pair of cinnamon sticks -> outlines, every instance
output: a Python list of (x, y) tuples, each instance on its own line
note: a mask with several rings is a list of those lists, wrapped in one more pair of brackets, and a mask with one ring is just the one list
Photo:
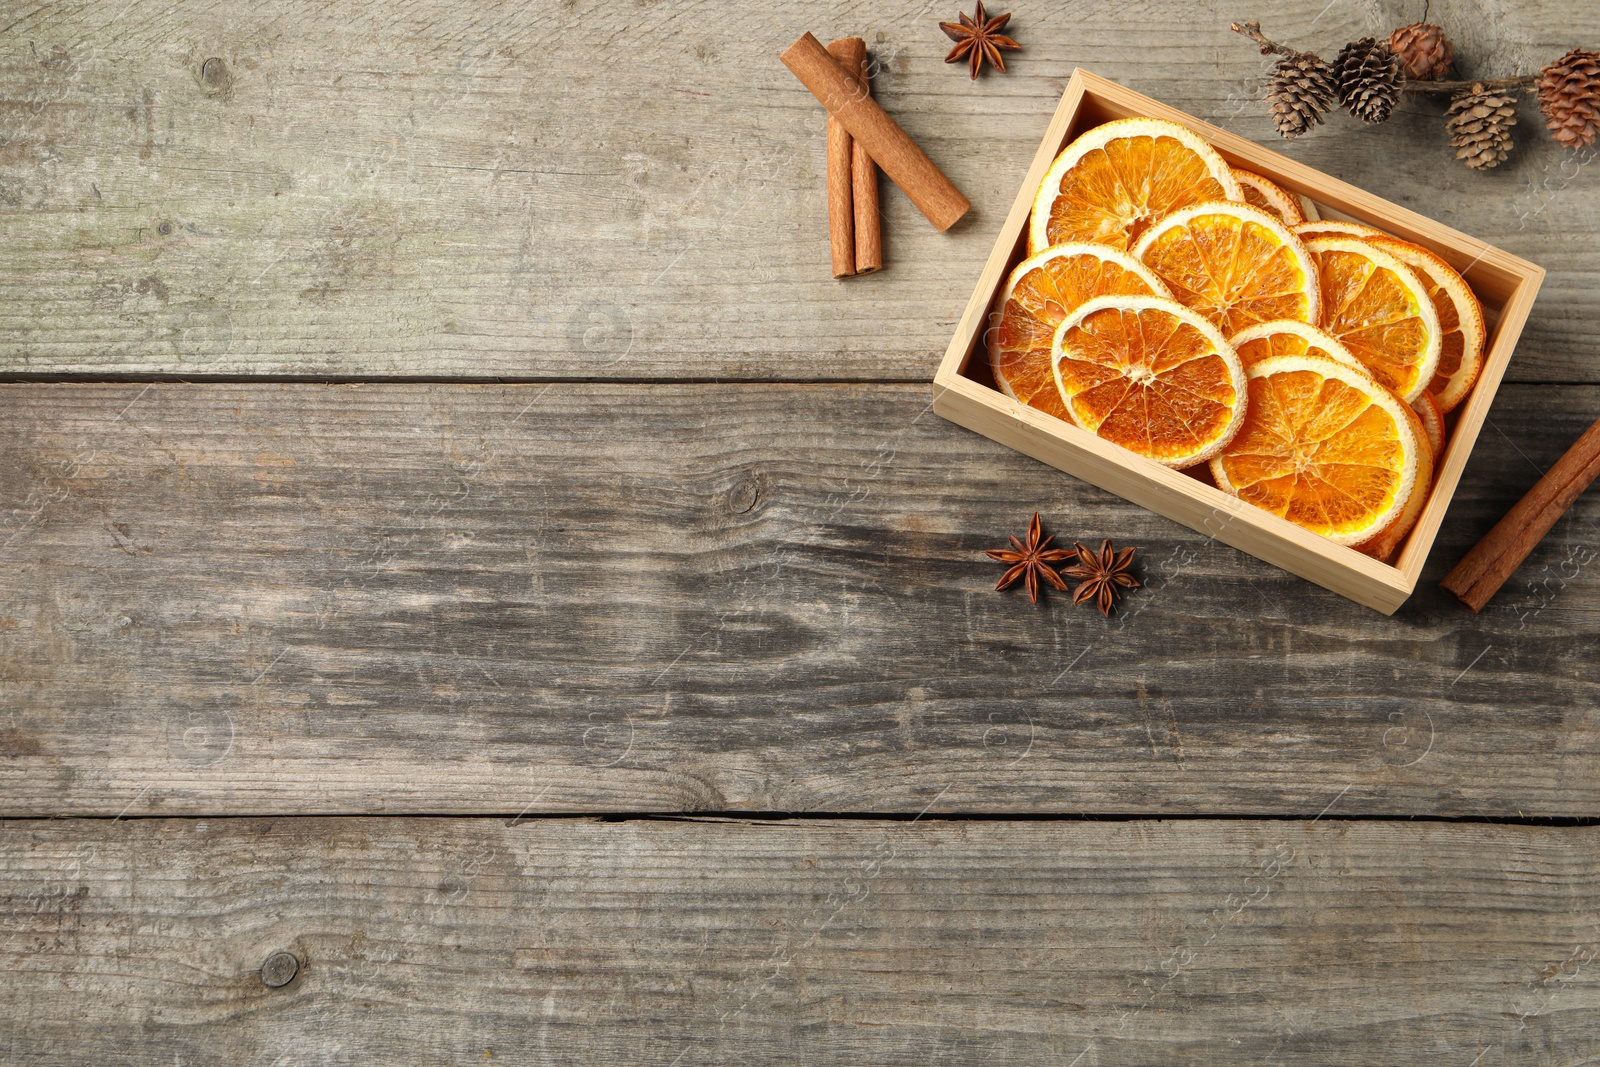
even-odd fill
[(1440, 583), (1474, 611), (1480, 611), (1554, 525), (1600, 473), (1600, 421), (1595, 422), (1586, 432)]
[[(782, 54), (780, 59), (829, 111), (830, 234), (835, 277), (863, 273), (864, 265), (876, 269), (881, 263), (874, 164), (894, 181), (938, 230), (945, 231), (970, 210), (970, 202), (888, 114), (870, 96), (864, 69), (865, 45), (859, 38), (845, 38), (826, 49), (808, 32)], [(848, 213), (843, 205), (843, 160), (849, 156), (848, 186), (852, 200)], [(864, 252), (860, 222), (871, 207)], [(847, 243), (850, 250), (849, 270), (840, 272)], [(859, 46), (861, 61), (850, 64)], [(844, 229), (848, 217), (850, 230), (848, 243)], [(843, 137), (851, 140), (846, 153)]]
[[(839, 278), (872, 273), (882, 268), (882, 252), (878, 197), (877, 169), (864, 145), (854, 140), (841, 121), (830, 115), (827, 121), (827, 190), (833, 277)], [(857, 71), (862, 92), (870, 94), (869, 68), (864, 40), (856, 36), (832, 41), (826, 50), (847, 71)]]

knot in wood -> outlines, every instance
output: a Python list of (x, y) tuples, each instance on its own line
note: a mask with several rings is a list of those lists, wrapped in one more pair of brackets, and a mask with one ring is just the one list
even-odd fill
[(729, 492), (727, 500), (730, 511), (735, 514), (744, 514), (750, 512), (759, 501), (759, 488), (755, 479), (747, 477), (735, 484)]
[(271, 988), (279, 988), (285, 986), (294, 979), (298, 971), (299, 961), (293, 954), (286, 952), (277, 952), (268, 957), (261, 967), (260, 975), (264, 984)]
[(232, 83), (231, 75), (224, 60), (219, 57), (209, 57), (203, 61), (199, 69), (199, 81), (203, 91), (211, 95), (221, 95), (229, 89)]

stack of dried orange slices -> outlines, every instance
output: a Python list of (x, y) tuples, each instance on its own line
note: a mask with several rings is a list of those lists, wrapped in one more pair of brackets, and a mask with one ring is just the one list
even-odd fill
[(1162, 464), (1207, 471), (1219, 489), (1379, 559), (1390, 559), (1423, 510), (1445, 438), (1445, 416), (1467, 397), (1482, 367), (1485, 329), (1481, 307), (1462, 277), (1435, 253), (1362, 224), (1318, 219), (1314, 205), (1260, 175), (1230, 167), (1197, 133), (1172, 122), (1136, 117), (1102, 124), (1073, 141), (1056, 157), (1035, 199), (1028, 231), (1028, 254), (1004, 285), (987, 345), (995, 382), (1006, 394)]

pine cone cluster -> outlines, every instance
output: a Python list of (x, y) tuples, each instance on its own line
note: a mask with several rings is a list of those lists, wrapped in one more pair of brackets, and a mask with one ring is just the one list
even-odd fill
[(1387, 41), (1388, 48), (1399, 57), (1402, 72), (1406, 78), (1415, 81), (1437, 80), (1448, 75), (1453, 65), (1453, 49), (1441, 26), (1419, 22), (1394, 30)]
[(1565, 147), (1575, 149), (1593, 144), (1600, 129), (1600, 53), (1575, 49), (1541, 70), (1536, 84), (1541, 109), (1554, 138)]
[(1297, 53), (1279, 59), (1274, 66), (1267, 94), (1269, 112), (1279, 135), (1286, 139), (1292, 139), (1323, 123), (1322, 115), (1332, 108), (1338, 97), (1338, 93), (1332, 70), (1323, 59), (1311, 53)]
[(1342, 49), (1333, 63), (1334, 76), (1338, 87), (1340, 103), (1355, 117), (1368, 124), (1378, 124), (1387, 120), (1398, 98), (1403, 79), (1400, 59), (1387, 45), (1369, 37), (1351, 42)]
[(1478, 81), (1470, 89), (1457, 94), (1448, 106), (1445, 125), (1451, 136), (1451, 146), (1457, 149), (1456, 154), (1470, 169), (1481, 170), (1493, 168), (1509, 156), (1512, 145), (1512, 129), (1517, 123), (1515, 97), (1492, 91)]
[(1263, 36), (1258, 22), (1233, 23), (1233, 29), (1257, 43), (1263, 54), (1278, 54), (1267, 83), (1266, 103), (1277, 133), (1287, 139), (1299, 137), (1321, 123), (1336, 102), (1360, 121), (1374, 125), (1388, 120), (1402, 92), (1452, 94), (1444, 124), (1457, 158), (1474, 171), (1491, 169), (1508, 158), (1512, 150), (1518, 93), (1536, 89), (1541, 110), (1554, 140), (1570, 150), (1588, 147), (1600, 142), (1600, 52), (1575, 48), (1533, 75), (1448, 82), (1454, 66), (1454, 48), (1441, 26), (1420, 21), (1396, 29), (1383, 41), (1369, 37), (1347, 43), (1330, 64), (1313, 53), (1293, 50)]

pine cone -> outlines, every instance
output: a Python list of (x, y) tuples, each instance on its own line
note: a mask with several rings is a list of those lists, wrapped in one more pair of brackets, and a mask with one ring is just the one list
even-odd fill
[(1366, 123), (1375, 124), (1385, 121), (1397, 101), (1402, 79), (1399, 58), (1387, 46), (1373, 38), (1365, 38), (1348, 44), (1341, 50), (1332, 67), (1338, 88), (1340, 103), (1355, 117)]
[(1419, 22), (1394, 30), (1388, 40), (1388, 48), (1400, 57), (1402, 71), (1407, 78), (1419, 81), (1439, 79), (1448, 74), (1453, 62), (1453, 48), (1440, 26)]
[(1317, 55), (1309, 53), (1297, 53), (1279, 59), (1274, 65), (1266, 98), (1272, 119), (1279, 135), (1287, 140), (1296, 137), (1323, 122), (1322, 115), (1334, 105), (1338, 94), (1332, 71), (1328, 64)]
[(1462, 159), (1468, 167), (1477, 170), (1490, 170), (1508, 157), (1513, 143), (1511, 129), (1517, 122), (1514, 96), (1489, 90), (1480, 82), (1454, 96), (1447, 110), (1445, 124), (1458, 159)]
[(1565, 147), (1575, 149), (1593, 144), (1600, 129), (1600, 53), (1575, 49), (1542, 69), (1536, 82), (1541, 109), (1554, 138)]

